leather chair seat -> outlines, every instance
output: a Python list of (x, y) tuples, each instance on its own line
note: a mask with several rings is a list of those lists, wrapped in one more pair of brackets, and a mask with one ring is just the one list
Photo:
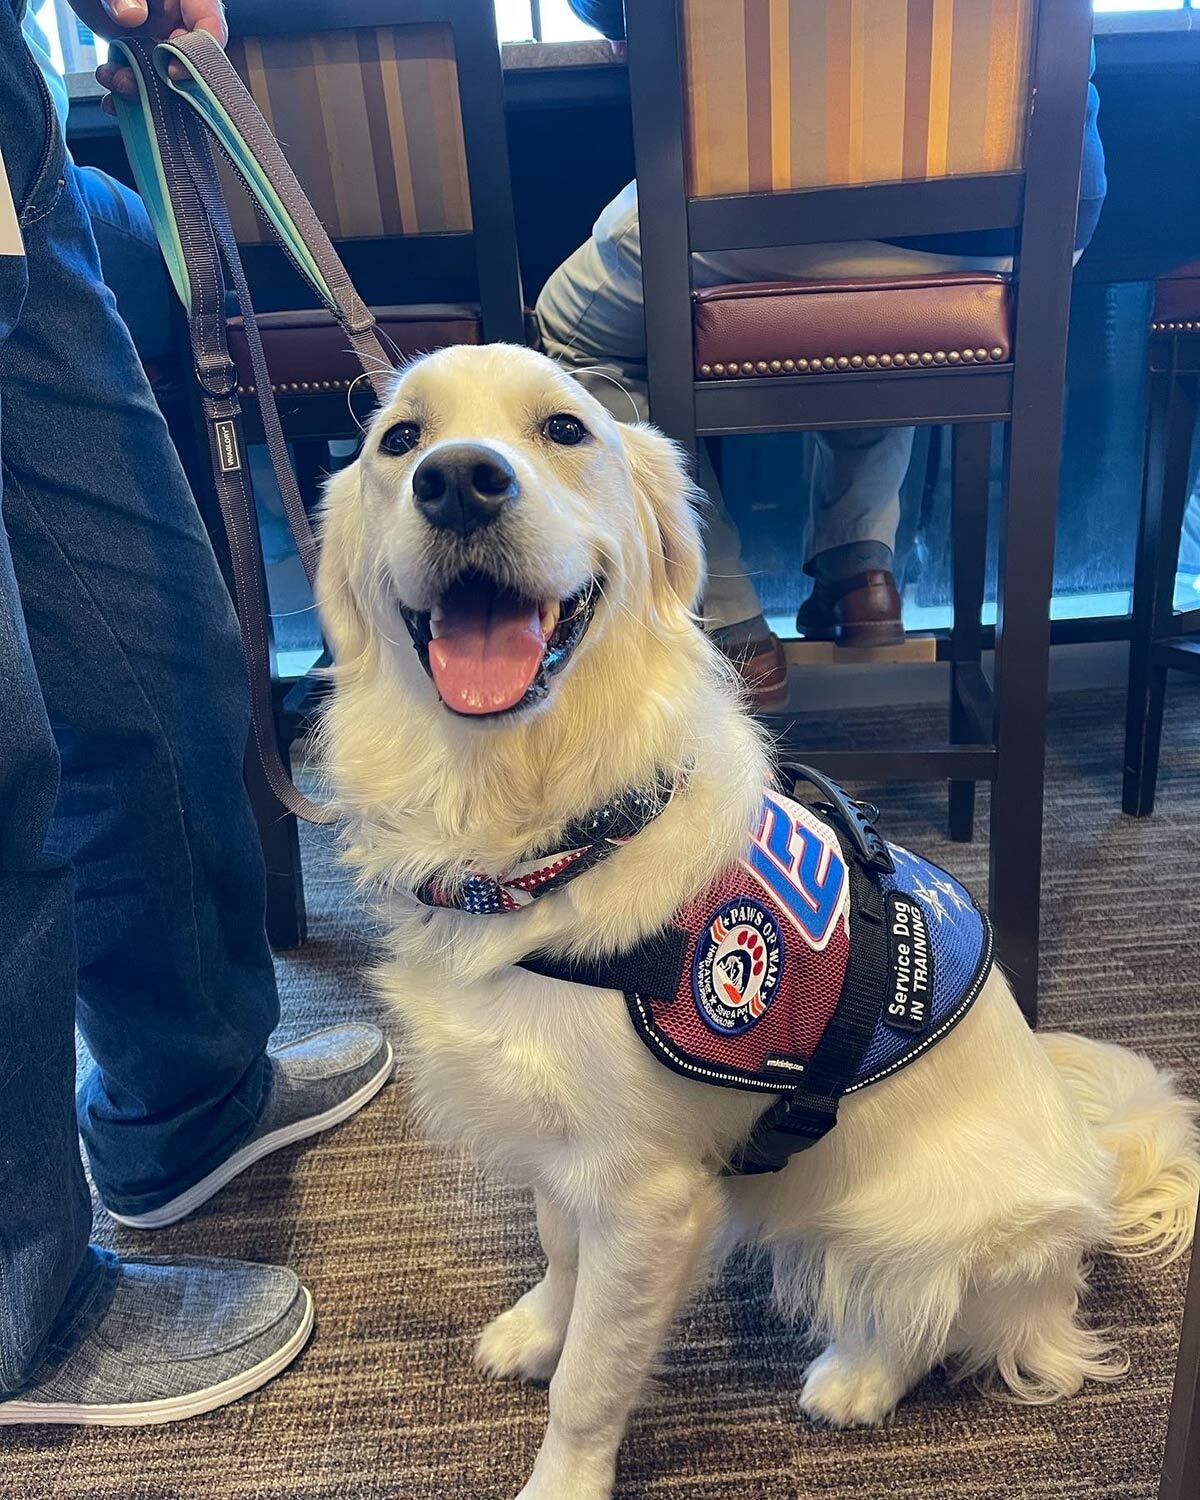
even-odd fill
[(905, 278), (736, 284), (693, 293), (696, 375), (701, 380), (891, 371), (902, 369), (1008, 363), (1012, 356), (1012, 297), (1008, 278), (994, 274), (953, 273)]
[[(275, 394), (298, 394), (348, 390), (362, 369), (334, 315), (323, 309), (258, 314), (257, 319)], [(477, 344), (483, 341), (479, 307), (467, 304), (427, 304), (373, 308), (382, 343), (396, 361), (455, 344)], [(241, 317), (229, 318), (229, 348), (238, 372), (240, 394), (254, 392), (254, 373)]]
[(1200, 261), (1192, 261), (1184, 264), (1159, 279), (1156, 284), (1152, 327), (1156, 332), (1200, 331)]

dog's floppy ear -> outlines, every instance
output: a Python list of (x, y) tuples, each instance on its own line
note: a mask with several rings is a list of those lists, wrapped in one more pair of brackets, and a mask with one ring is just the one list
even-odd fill
[(361, 507), (357, 461), (334, 475), (326, 487), (320, 529), (320, 556), (315, 590), (322, 629), (331, 647), (335, 662), (349, 662), (360, 656), (367, 647), (369, 636), (366, 620), (351, 578), (351, 568), (361, 546)]
[(661, 613), (680, 607), (690, 612), (695, 608), (704, 582), (705, 572), (699, 520), (696, 507), (702, 495), (686, 474), (682, 450), (649, 424), (633, 424), (620, 429), (637, 499), (656, 523), (657, 535), (650, 538), (651, 589), (656, 610)]

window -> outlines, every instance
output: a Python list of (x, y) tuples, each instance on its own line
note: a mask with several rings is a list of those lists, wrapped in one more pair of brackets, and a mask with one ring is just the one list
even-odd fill
[[(51, 59), (56, 67), (65, 73), (93, 71), (100, 59), (97, 50), (97, 39), (71, 9), (66, 0), (30, 0), (28, 9), (30, 17), (39, 28), (47, 43)], [(106, 44), (101, 40), (98, 45), (103, 48)]]
[(551, 42), (594, 38), (599, 34), (584, 23), (574, 14), (566, 0), (496, 0), (498, 34), (501, 41), (528, 41), (535, 40)]
[[(556, 41), (592, 37), (597, 34), (577, 19), (566, 0), (496, 0), (498, 29), (501, 41), (526, 41), (533, 40)], [(1172, 11), (1191, 9), (1200, 10), (1200, 0), (1092, 0), (1097, 13)]]

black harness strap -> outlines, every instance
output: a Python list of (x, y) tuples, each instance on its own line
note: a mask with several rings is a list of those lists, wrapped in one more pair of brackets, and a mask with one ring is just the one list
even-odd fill
[(633, 948), (621, 953), (597, 958), (574, 958), (536, 952), (522, 960), (517, 966), (546, 977), (602, 988), (618, 990), (626, 994), (672, 995), (676, 990), (680, 968), (687, 948), (688, 936), (682, 929), (671, 926), (643, 940)]
[(726, 1169), (725, 1175), (752, 1175), (781, 1170), (793, 1155), (814, 1145), (836, 1125), (839, 1099), (855, 1076), (880, 1019), (884, 1000), (887, 952), (886, 910), (883, 893), (856, 851), (837, 829), (847, 863), (850, 883), (850, 954), (838, 1005), (804, 1070), (803, 1083), (764, 1113), (744, 1146)]

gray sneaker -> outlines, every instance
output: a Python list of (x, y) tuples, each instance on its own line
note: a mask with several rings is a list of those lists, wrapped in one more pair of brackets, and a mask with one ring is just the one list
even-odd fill
[(248, 1167), (270, 1153), (335, 1126), (357, 1112), (384, 1086), (394, 1069), (393, 1049), (375, 1026), (354, 1024), (327, 1029), (269, 1052), (274, 1077), (264, 1112), (250, 1138), (207, 1176), (165, 1204), (142, 1214), (127, 1215), (108, 1211), (123, 1226), (146, 1230), (165, 1227), (189, 1215)]
[(226, 1405), (259, 1388), (297, 1358), (313, 1328), (312, 1296), (289, 1269), (230, 1260), (177, 1257), (168, 1259), (122, 1259), (118, 1264), (113, 1298), (96, 1328), (67, 1355), (43, 1366), (23, 1389), (0, 1402), (0, 1425), (36, 1423), (137, 1426), (181, 1420)]

